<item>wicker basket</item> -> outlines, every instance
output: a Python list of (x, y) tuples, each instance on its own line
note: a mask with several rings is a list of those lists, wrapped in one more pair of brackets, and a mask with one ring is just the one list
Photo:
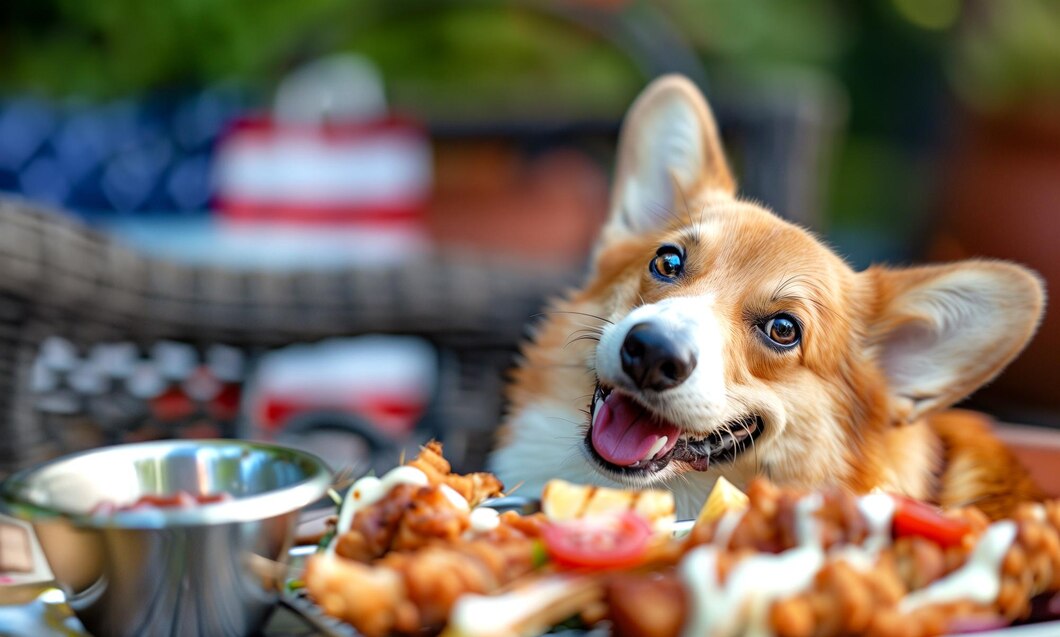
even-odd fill
[(422, 261), (375, 270), (353, 268), (321, 271), (256, 271), (182, 265), (136, 253), (65, 215), (21, 199), (0, 198), (0, 475), (70, 449), (60, 445), (46, 427), (31, 379), (41, 345), (49, 336), (60, 336), (82, 352), (101, 342), (133, 343), (144, 352), (159, 340), (185, 343), (201, 353), (215, 343), (245, 351), (251, 361), (262, 351), (292, 343), (368, 333), (413, 334), (431, 341), (449, 362), (438, 407), (446, 435), (454, 435), (454, 447), (465, 450), (458, 464), (470, 467), (480, 462), (500, 413), (503, 376), (528, 321), (545, 299), (573, 281), (573, 273), (543, 270), (471, 255), (441, 255)]

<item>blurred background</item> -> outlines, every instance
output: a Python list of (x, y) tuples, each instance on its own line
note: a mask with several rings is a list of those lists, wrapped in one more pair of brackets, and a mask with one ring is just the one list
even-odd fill
[[(1050, 1), (880, 0), (852, 3), (835, 0), (486, 1), (394, 0), (5, 0), (0, 12), (0, 279), (0, 474), (38, 458), (107, 442), (168, 436), (245, 435), (306, 445), (356, 473), (434, 436), (445, 440), (458, 467), (480, 466), (502, 407), (501, 381), (536, 307), (577, 278), (604, 214), (619, 120), (638, 91), (659, 73), (683, 72), (700, 85), (714, 105), (743, 194), (820, 233), (856, 267), (979, 256), (1012, 259), (1038, 270), (1056, 291), (1060, 280), (1060, 3)], [(1005, 375), (969, 401), (1010, 421), (1060, 427), (1060, 314), (1054, 300), (1037, 339)]]

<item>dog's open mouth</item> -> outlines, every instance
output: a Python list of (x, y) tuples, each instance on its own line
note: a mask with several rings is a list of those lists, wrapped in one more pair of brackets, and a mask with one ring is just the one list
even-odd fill
[(676, 425), (650, 412), (626, 395), (598, 385), (590, 407), (590, 426), (586, 435), (586, 446), (594, 458), (609, 471), (625, 474), (650, 474), (660, 471), (672, 462), (684, 462), (696, 471), (706, 470), (713, 464), (731, 461), (746, 449), (751, 448), (754, 440), (760, 436), (764, 427), (761, 417), (752, 414), (730, 422), (726, 426), (703, 437), (684, 432)]

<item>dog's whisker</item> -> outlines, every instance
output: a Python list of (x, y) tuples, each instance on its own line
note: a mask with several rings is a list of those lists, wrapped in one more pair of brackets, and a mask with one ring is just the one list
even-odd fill
[(583, 335), (570, 339), (565, 343), (564, 348), (568, 347), (573, 344), (580, 341), (589, 341), (598, 343), (601, 339), (599, 337), (590, 335)]
[(599, 342), (602, 338), (598, 335), (594, 334), (571, 334), (568, 338), (567, 342), (568, 344), (582, 340), (591, 340), (595, 342)]
[(549, 416), (548, 419), (550, 420), (562, 422), (573, 425), (580, 425), (580, 422), (560, 417), (561, 416)]
[(570, 369), (576, 369), (581, 368), (582, 371), (586, 373), (594, 373), (592, 369), (588, 369), (585, 365), (576, 363), (524, 363), (520, 366), (524, 368), (543, 369), (559, 369), (563, 368)]
[[(564, 435), (566, 436), (557, 436), (556, 438), (560, 440), (580, 441), (583, 438), (580, 436), (573, 436), (575, 435), (568, 436)], [(575, 451), (577, 450), (575, 447)]]
[(565, 314), (578, 315), (592, 318), (614, 325), (613, 321), (603, 317), (590, 313), (577, 311), (563, 310), (546, 310), (533, 315), (532, 318), (540, 317), (549, 314)]
[(590, 335), (601, 336), (603, 335), (603, 331), (599, 329), (591, 328), (585, 328), (573, 331), (568, 336), (581, 335)]
[(747, 434), (747, 436), (745, 440), (741, 442), (741, 452), (745, 450), (749, 440), (753, 451), (756, 469), (757, 471), (758, 461), (757, 449), (754, 437), (750, 428), (746, 420), (741, 420), (740, 425)]
[(580, 322), (576, 322), (575, 325), (582, 328), (586, 329), (590, 329), (602, 332), (606, 329), (605, 325)]
[(692, 482), (691, 481), (686, 474), (682, 473), (678, 473), (677, 476), (681, 481), (685, 483), (685, 485), (690, 487), (692, 486)]

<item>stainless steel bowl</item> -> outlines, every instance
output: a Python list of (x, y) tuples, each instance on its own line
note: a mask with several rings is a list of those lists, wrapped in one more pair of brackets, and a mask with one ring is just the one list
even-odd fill
[[(193, 636), (249, 635), (261, 628), (274, 606), (283, 580), (279, 575), (292, 542), (299, 509), (323, 496), (333, 476), (317, 457), (291, 448), (241, 441), (167, 441), (116, 446), (65, 457), (15, 474), (0, 485), (0, 499), (9, 512), (33, 523), (47, 561), (75, 613), (89, 631), (98, 635), (170, 635)], [(233, 500), (183, 509), (165, 508), (94, 514), (93, 509), (102, 502), (127, 506), (147, 494), (170, 495), (179, 491), (202, 495), (226, 492)]]

